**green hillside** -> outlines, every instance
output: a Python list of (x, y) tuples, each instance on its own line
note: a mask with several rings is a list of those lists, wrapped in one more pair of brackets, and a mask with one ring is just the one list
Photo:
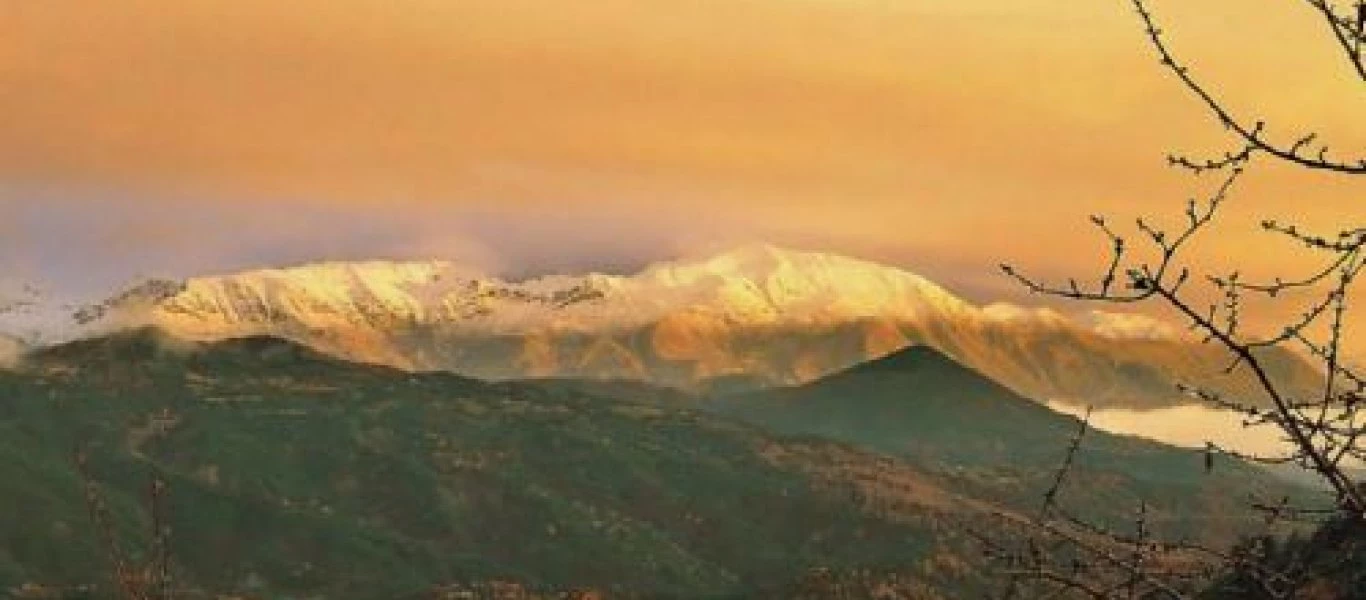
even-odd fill
[[(897, 457), (921, 467), (953, 474), (973, 493), (1018, 506), (1038, 505), (1081, 422), (1022, 397), (932, 349), (918, 345), (802, 386), (764, 390), (719, 399), (710, 405), (714, 410), (782, 433), (812, 435), (842, 441)], [(1246, 508), (1248, 498), (1308, 497), (1306, 490), (1279, 481), (1260, 468), (1220, 457), (1207, 473), (1203, 453), (1090, 429), (1077, 457), (1062, 499), (1081, 514), (1119, 526), (1128, 524), (1140, 501), (1147, 502), (1169, 534), (1228, 539), (1253, 517)]]
[[(811, 569), (891, 565), (910, 570), (918, 584), (945, 597), (975, 598), (990, 577), (977, 565), (977, 552), (956, 522), (984, 509), (977, 503), (952, 501), (938, 480), (866, 452), (819, 440), (782, 440), (754, 428), (692, 410), (603, 398), (562, 385), (488, 384), (446, 374), (415, 374), (339, 362), (278, 340), (259, 338), (192, 347), (144, 331), (63, 346), (34, 357), (22, 372), (0, 374), (0, 531), (0, 582), (69, 586), (92, 583), (108, 590), (108, 565), (89, 520), (71, 454), (79, 443), (88, 446), (94, 475), (105, 487), (118, 537), (135, 549), (147, 546), (146, 488), (152, 468), (168, 478), (173, 555), (182, 587), (255, 597), (377, 598), (411, 596), (444, 584), (505, 580), (556, 588), (585, 587), (651, 597), (753, 597), (757, 590), (781, 589)], [(879, 469), (895, 476), (895, 484), (914, 490), (895, 511), (875, 510), (862, 501), (858, 476)]]

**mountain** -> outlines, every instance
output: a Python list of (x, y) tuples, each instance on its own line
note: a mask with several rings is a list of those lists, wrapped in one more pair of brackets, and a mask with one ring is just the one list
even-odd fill
[[(914, 346), (802, 385), (762, 390), (719, 399), (712, 404), (716, 411), (760, 424), (775, 431), (798, 434), (813, 434), (863, 445), (891, 455), (933, 456), (954, 465), (1012, 464), (1024, 459), (1031, 467), (1058, 463), (1063, 447), (1058, 442), (1074, 436), (1081, 422), (1028, 400), (927, 346)], [(1102, 443), (1116, 441), (1102, 433)]]
[[(1069, 442), (1081, 428), (1080, 420), (1056, 412), (1019, 395), (933, 349), (921, 346), (909, 348), (804, 385), (753, 392), (713, 402), (713, 410), (786, 434), (812, 435), (853, 444), (930, 468), (939, 463), (973, 483), (972, 490), (996, 499), (1024, 503), (1038, 500), (1053, 481)], [(1247, 498), (1280, 498), (1287, 487), (1262, 468), (1221, 458), (1210, 473), (1205, 470), (1203, 453), (1089, 429), (1076, 456), (1062, 498), (1074, 508), (1122, 527), (1140, 501), (1165, 514), (1166, 526), (1176, 530), (1204, 528), (1207, 515), (1234, 514), (1246, 509)]]
[[(638, 383), (544, 381), (486, 383), (447, 373), (410, 373), (382, 366), (347, 363), (285, 340), (261, 337), (191, 343), (145, 328), (33, 352), (18, 371), (0, 371), (0, 537), (0, 581), (31, 583), (46, 589), (95, 584), (109, 566), (85, 506), (86, 483), (73, 464), (73, 448), (85, 448), (98, 495), (108, 508), (107, 530), (135, 557), (149, 553), (148, 477), (155, 472), (165, 479), (174, 573), (187, 598), (232, 596), (362, 598), (430, 597), (429, 590), (460, 590), (472, 585), (524, 585), (538, 590), (596, 589), (620, 598), (793, 597), (783, 592), (812, 573), (884, 573), (917, 598), (985, 598), (997, 573), (983, 558), (973, 533), (1011, 537), (1022, 514), (1036, 509), (1043, 483), (1077, 423), (997, 387), (934, 352), (910, 350), (793, 390), (771, 391), (793, 415), (835, 389), (852, 420), (895, 422), (868, 439), (834, 429), (821, 436), (786, 436), (649, 392)], [(1220, 464), (1212, 476), (1192, 474), (1194, 456), (1158, 445), (1097, 435), (1093, 447), (1115, 452), (1122, 464), (1085, 462), (1081, 483), (1090, 487), (1082, 514), (1125, 523), (1138, 499), (1149, 500), (1151, 527), (1201, 540), (1225, 540), (1258, 520), (1235, 495), (1265, 484), (1268, 495), (1298, 492), (1237, 463)], [(763, 396), (737, 402), (747, 419), (760, 420)], [(1127, 469), (1160, 468), (1161, 476), (1126, 476)], [(1222, 504), (1199, 494), (1210, 486), (1223, 489)], [(807, 427), (774, 422), (773, 428), (797, 432)], [(912, 408), (891, 410), (891, 397)]]
[(72, 310), (69, 304), (53, 297), (41, 286), (31, 282), (0, 277), (0, 334), (12, 341), (40, 341), (46, 339), (56, 339), (81, 334), (70, 326)]
[[(174, 574), (186, 597), (416, 598), (440, 587), (511, 581), (537, 589), (588, 588), (611, 592), (613, 597), (763, 597), (759, 590), (780, 589), (812, 569), (902, 565), (901, 582), (914, 583), (926, 598), (979, 598), (991, 578), (961, 521), (979, 522), (1007, 509), (953, 491), (950, 480), (843, 444), (812, 439), (794, 440), (696, 410), (594, 395), (555, 383), (485, 383), (446, 373), (414, 374), (379, 366), (345, 363), (287, 341), (260, 337), (191, 344), (151, 330), (137, 330), (36, 351), (19, 370), (0, 374), (0, 581), (51, 590), (82, 585), (106, 586), (109, 566), (85, 506), (86, 483), (74, 467), (73, 448), (85, 447), (96, 488), (108, 509), (108, 529), (133, 556), (149, 553), (147, 491), (151, 472), (165, 478)], [(897, 500), (894, 506), (874, 505), (873, 498)]]
[[(418, 370), (448, 370), (489, 380), (535, 377), (629, 379), (689, 389), (750, 387), (805, 382), (916, 343), (932, 346), (1029, 397), (1110, 406), (1147, 407), (1180, 403), (1174, 381), (1200, 382), (1239, 398), (1257, 399), (1255, 384), (1246, 374), (1225, 375), (1222, 351), (1179, 336), (1168, 326), (1143, 316), (1096, 313), (1074, 320), (1052, 311), (997, 304), (979, 308), (911, 272), (842, 256), (753, 245), (702, 260), (657, 263), (633, 275), (557, 275), (511, 282), (447, 262), (326, 263), (191, 279), (182, 283), (152, 281), (79, 312), (80, 321), (100, 332), (119, 327), (155, 326), (187, 339), (212, 340), (254, 335), (273, 335), (295, 340), (339, 357)], [(1266, 362), (1289, 389), (1309, 390), (1319, 380), (1312, 368), (1291, 353), (1268, 349)]]

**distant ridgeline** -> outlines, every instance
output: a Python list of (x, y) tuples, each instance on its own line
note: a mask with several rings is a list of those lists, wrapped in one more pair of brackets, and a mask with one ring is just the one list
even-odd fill
[[(630, 379), (695, 391), (749, 389), (807, 382), (915, 344), (930, 346), (1027, 397), (1109, 407), (1158, 407), (1191, 401), (1175, 391), (1177, 382), (1197, 382), (1246, 401), (1261, 401), (1254, 382), (1244, 373), (1224, 374), (1227, 358), (1219, 349), (1184, 337), (1177, 328), (1141, 315), (1098, 313), (1071, 318), (1049, 310), (998, 304), (976, 307), (916, 273), (836, 255), (753, 245), (704, 259), (656, 263), (633, 275), (574, 274), (508, 281), (448, 262), (336, 262), (195, 278), (182, 282), (150, 281), (75, 313), (77, 331), (100, 331), (131, 326), (155, 326), (183, 338), (205, 341), (265, 334), (290, 339), (337, 357), (416, 370), (446, 370), (473, 377), (502, 380), (535, 377)], [(1311, 366), (1292, 353), (1269, 348), (1263, 361), (1287, 390), (1312, 390), (1322, 380)], [(0, 333), (21, 328), (22, 314), (0, 315)]]

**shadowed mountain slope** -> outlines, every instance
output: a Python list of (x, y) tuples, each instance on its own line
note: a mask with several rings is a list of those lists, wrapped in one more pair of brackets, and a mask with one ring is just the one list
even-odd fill
[[(503, 580), (553, 588), (584, 587), (650, 597), (751, 597), (754, 590), (778, 588), (814, 567), (850, 568), (878, 564), (901, 565), (933, 597), (974, 598), (989, 581), (965, 532), (951, 524), (997, 510), (944, 488), (940, 479), (838, 443), (789, 439), (693, 410), (608, 398), (563, 386), (516, 383), (489, 384), (446, 374), (416, 374), (337, 361), (287, 342), (262, 337), (194, 345), (143, 330), (66, 345), (33, 355), (20, 372), (0, 372), (0, 560), (0, 581), (107, 587), (109, 567), (83, 502), (83, 485), (72, 464), (73, 449), (83, 444), (108, 504), (115, 535), (134, 556), (148, 547), (145, 493), (151, 471), (167, 478), (175, 574), (182, 584), (202, 591), (256, 597), (382, 598), (415, 595), (443, 584)], [(896, 510), (874, 509), (861, 500), (875, 492), (902, 499)], [(859, 483), (858, 476), (876, 471), (886, 476), (882, 484)], [(934, 568), (935, 559), (961, 568)]]
[[(804, 385), (758, 391), (716, 400), (710, 405), (715, 411), (761, 425), (776, 432), (821, 436), (894, 456), (929, 469), (939, 469), (961, 475), (976, 493), (1021, 505), (1040, 502), (1081, 423), (1019, 395), (929, 347), (913, 347)], [(1286, 493), (1302, 495), (1306, 492), (1277, 481), (1261, 468), (1226, 459), (1218, 459), (1212, 472), (1205, 472), (1203, 453), (1091, 429), (1086, 435), (1063, 495), (1085, 513), (1123, 524), (1141, 500), (1162, 511), (1174, 531), (1203, 529), (1221, 515), (1244, 514), (1249, 496), (1281, 498)]]
[[(444, 585), (510, 580), (541, 589), (592, 588), (620, 597), (689, 598), (762, 598), (817, 569), (892, 571), (921, 598), (981, 598), (995, 579), (972, 538), (973, 528), (1032, 510), (1076, 422), (1020, 398), (936, 353), (913, 349), (803, 387), (741, 398), (728, 407), (785, 435), (697, 408), (684, 397), (632, 383), (554, 381), (487, 383), (444, 373), (417, 373), (340, 361), (286, 341), (260, 336), (209, 343), (180, 341), (151, 330), (137, 330), (38, 351), (18, 371), (0, 373), (0, 580), (57, 586), (92, 583), (107, 589), (109, 564), (87, 515), (72, 450), (86, 447), (117, 537), (134, 557), (148, 549), (148, 473), (159, 472), (170, 483), (169, 512), (176, 579), (192, 590), (252, 597), (317, 596), (333, 598), (414, 597)], [(1085, 512), (1124, 523), (1138, 498), (1151, 500), (1153, 528), (1224, 540), (1251, 520), (1236, 494), (1262, 484), (1259, 471), (1229, 463), (1208, 477), (1193, 471), (1194, 455), (1153, 444), (1097, 434), (1099, 452), (1084, 464)]]

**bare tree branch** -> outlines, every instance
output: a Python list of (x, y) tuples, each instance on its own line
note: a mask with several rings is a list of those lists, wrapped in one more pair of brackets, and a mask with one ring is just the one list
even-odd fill
[[(1161, 64), (1175, 75), (1180, 82), (1213, 114), (1221, 125), (1241, 139), (1243, 146), (1239, 151), (1214, 160), (1194, 160), (1177, 156), (1168, 157), (1171, 163), (1196, 170), (1220, 169), (1242, 164), (1255, 152), (1261, 152), (1305, 168), (1350, 174), (1366, 174), (1366, 158), (1333, 156), (1327, 145), (1317, 144), (1318, 133), (1301, 134), (1289, 142), (1274, 141), (1267, 136), (1265, 123), (1261, 121), (1250, 122), (1237, 118), (1214, 93), (1192, 75), (1190, 67), (1176, 58), (1146, 0), (1131, 0), (1145, 28), (1145, 32), (1159, 56)], [(1326, 0), (1303, 0), (1320, 14), (1361, 80), (1366, 83), (1366, 67), (1361, 50), (1363, 43), (1363, 17), (1349, 18), (1338, 14), (1338, 10)], [(1357, 13), (1366, 17), (1366, 9), (1357, 4)]]

